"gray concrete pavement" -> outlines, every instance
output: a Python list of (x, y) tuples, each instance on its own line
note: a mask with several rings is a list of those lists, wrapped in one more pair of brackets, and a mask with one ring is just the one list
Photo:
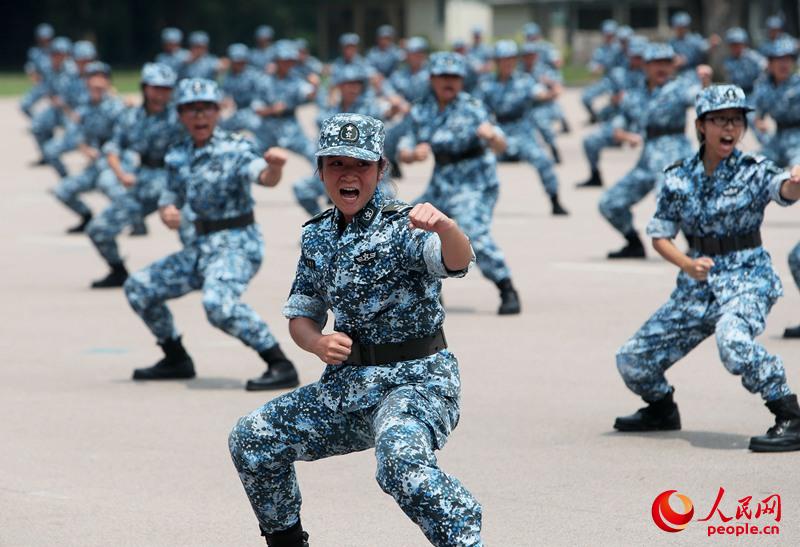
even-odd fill
[[(713, 340), (707, 341), (670, 371), (685, 430), (666, 434), (619, 435), (612, 433), (613, 418), (641, 406), (617, 376), (613, 353), (672, 291), (676, 270), (659, 258), (623, 263), (606, 262), (604, 253), (624, 243), (597, 213), (598, 190), (575, 191), (574, 183), (588, 175), (579, 140), (586, 132), (576, 90), (564, 98), (574, 132), (560, 139), (565, 164), (558, 167), (568, 218), (553, 218), (536, 173), (525, 163), (500, 166), (502, 186), (493, 232), (506, 254), (523, 300), (523, 315), (498, 318), (496, 289), (475, 270), (465, 279), (446, 282), (447, 337), (460, 361), (464, 388), (461, 423), (440, 455), (441, 466), (462, 480), (483, 504), (487, 546), (557, 545), (796, 544), (800, 541), (800, 454), (756, 455), (746, 451), (748, 438), (771, 426), (771, 414), (720, 363)], [(227, 434), (237, 419), (273, 395), (243, 392), (243, 381), (263, 371), (257, 355), (207, 323), (197, 293), (170, 304), (200, 374), (192, 381), (141, 385), (129, 380), (132, 368), (154, 363), (160, 352), (120, 291), (90, 292), (87, 284), (106, 270), (86, 238), (62, 233), (76, 219), (47, 192), (57, 182), (51, 170), (27, 166), (36, 154), (14, 100), (0, 100), (2, 177), (0, 260), (0, 447), (0, 546), (256, 546), (263, 541), (227, 452)], [(304, 499), (303, 521), (315, 547), (409, 547), (427, 545), (422, 535), (374, 481), (374, 457), (370, 451), (297, 466)], [(264, 316), (307, 383), (317, 380), (323, 365), (294, 346), (280, 312), (295, 269), (302, 212), (292, 199), (290, 183), (309, 171), (304, 161), (294, 156), (278, 189), (256, 189), (257, 215), (266, 239), (266, 261), (244, 298)], [(693, 522), (678, 535), (659, 531), (650, 518), (650, 503), (663, 490), (676, 489), (695, 501), (695, 519), (706, 517), (721, 485), (727, 491), (721, 507), (725, 515), (735, 514), (738, 499), (753, 495), (752, 505), (773, 492), (782, 495), (782, 516), (778, 538), (706, 538), (705, 522)], [(786, 295), (773, 309), (762, 342), (784, 358), (791, 384), (800, 387), (800, 343), (780, 340), (783, 327), (800, 322), (800, 297), (787, 270), (786, 255), (800, 235), (800, 209), (769, 208), (763, 236), (785, 285)], [(178, 248), (177, 238), (153, 216), (148, 221), (151, 237), (120, 239), (132, 271)], [(612, 150), (602, 157), (607, 184), (618, 178), (634, 163), (638, 151)], [(408, 167), (399, 194), (408, 200), (422, 192), (431, 164)], [(637, 227), (643, 228), (655, 204), (651, 195), (635, 210)], [(96, 210), (105, 205), (102, 197), (91, 197)], [(78, 169), (81, 159), (72, 155), (69, 166)]]

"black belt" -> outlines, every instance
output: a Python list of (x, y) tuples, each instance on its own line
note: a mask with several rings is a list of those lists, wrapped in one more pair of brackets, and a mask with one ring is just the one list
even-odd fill
[(140, 160), (140, 165), (145, 167), (152, 168), (163, 168), (165, 165), (163, 156), (158, 158), (154, 157), (142, 156)]
[(434, 153), (435, 162), (437, 166), (445, 166), (467, 160), (481, 157), (485, 153), (485, 149), (479, 145), (457, 154), (443, 153)]
[(760, 231), (758, 230), (746, 234), (731, 236), (727, 236), (719, 238), (715, 237), (707, 237), (691, 236), (687, 235), (691, 248), (705, 255), (719, 255), (747, 249), (755, 248), (761, 246), (762, 242)]
[(344, 365), (369, 366), (376, 366), (385, 365), (427, 357), (447, 348), (447, 344), (443, 330), (439, 329), (435, 334), (429, 337), (409, 340), (397, 343), (373, 344), (361, 344), (354, 341), (351, 349), (351, 353), (345, 361)]
[(797, 121), (790, 122), (784, 123), (778, 123), (776, 124), (778, 132), (783, 131), (790, 129), (800, 128), (800, 120)]
[(505, 124), (514, 122), (519, 120), (524, 117), (524, 113), (513, 113), (509, 114), (501, 115), (496, 115), (496, 121), (501, 124)]
[(280, 113), (274, 114), (273, 117), (278, 118), (287, 118), (294, 117), (295, 115), (295, 111), (296, 110), (292, 109), (290, 110), (286, 110)]
[(652, 127), (648, 127), (646, 130), (646, 139), (654, 139), (662, 136), (684, 134), (686, 129), (682, 126), (683, 127), (668, 127), (664, 128)]
[(215, 232), (228, 229), (240, 228), (248, 226), (255, 222), (254, 213), (251, 211), (242, 215), (235, 217), (216, 220), (195, 220), (194, 223), (196, 230), (198, 236), (206, 235)]

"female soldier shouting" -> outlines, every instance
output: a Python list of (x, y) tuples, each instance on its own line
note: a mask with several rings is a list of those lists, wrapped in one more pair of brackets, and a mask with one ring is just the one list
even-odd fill
[[(770, 256), (761, 245), (760, 229), (766, 207), (772, 200), (785, 207), (800, 198), (800, 166), (795, 166), (790, 174), (763, 157), (742, 153), (736, 147), (746, 128), (746, 113), (750, 110), (743, 91), (732, 84), (709, 87), (697, 97), (695, 126), (702, 145), (698, 154), (676, 163), (666, 170), (666, 180), (657, 200), (657, 210), (648, 227), (654, 248), (666, 259), (680, 268), (676, 289), (668, 300), (617, 353), (617, 366), (627, 386), (649, 404), (630, 416), (617, 418), (614, 427), (621, 431), (677, 430), (681, 427), (677, 405), (673, 401), (673, 390), (664, 377), (666, 370), (708, 336), (715, 333), (721, 359), (729, 372), (741, 376), (745, 389), (761, 395), (777, 422), (765, 435), (751, 438), (750, 449), (754, 451), (800, 450), (800, 410), (796, 397), (787, 385), (783, 364), (777, 356), (771, 355), (754, 338), (764, 331), (766, 315), (782, 292), (780, 280), (772, 268)], [(672, 241), (681, 229), (691, 244), (689, 256), (680, 251)]]
[[(468, 239), (455, 222), (426, 202), (412, 207), (385, 197), (378, 185), (387, 164), (383, 153), (384, 130), (382, 122), (364, 115), (344, 113), (329, 118), (322, 126), (317, 156), (320, 176), (335, 207), (306, 222), (297, 274), (283, 313), (290, 319), (290, 333), (298, 345), (328, 364), (320, 381), (273, 400), (239, 421), (230, 436), (230, 452), (269, 546), (303, 547), (307, 538), (300, 523), (300, 494), (293, 465), (296, 460), (309, 461), (375, 447), (378, 481), (435, 546), (480, 546), (481, 506), (461, 484), (438, 468), (433, 450), (441, 449), (458, 421), (460, 385), (457, 360), (448, 350), (442, 329), (444, 312), (439, 300), (442, 277), (463, 277), (474, 258)], [(329, 309), (335, 317), (334, 333), (322, 335)]]

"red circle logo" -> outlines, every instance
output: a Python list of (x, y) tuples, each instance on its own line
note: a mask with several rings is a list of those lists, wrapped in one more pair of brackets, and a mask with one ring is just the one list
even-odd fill
[[(655, 523), (660, 529), (671, 533), (678, 532), (684, 529), (691, 520), (694, 514), (694, 509), (692, 501), (686, 496), (677, 492), (676, 490), (668, 490), (658, 495), (655, 499), (652, 505), (652, 517)], [(673, 493), (683, 503), (683, 512), (679, 513), (673, 510), (669, 502)]]

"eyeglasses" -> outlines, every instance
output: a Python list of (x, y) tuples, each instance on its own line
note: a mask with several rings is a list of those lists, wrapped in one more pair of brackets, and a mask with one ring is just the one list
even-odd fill
[(203, 102), (199, 103), (193, 103), (181, 106), (180, 111), (181, 114), (190, 114), (196, 117), (202, 114), (209, 115), (213, 112), (218, 110), (218, 105), (214, 103), (208, 103)]
[(745, 124), (745, 117), (741, 115), (737, 116), (728, 116), (710, 115), (705, 118), (716, 126), (720, 128), (724, 128), (729, 124), (734, 127), (743, 127)]

